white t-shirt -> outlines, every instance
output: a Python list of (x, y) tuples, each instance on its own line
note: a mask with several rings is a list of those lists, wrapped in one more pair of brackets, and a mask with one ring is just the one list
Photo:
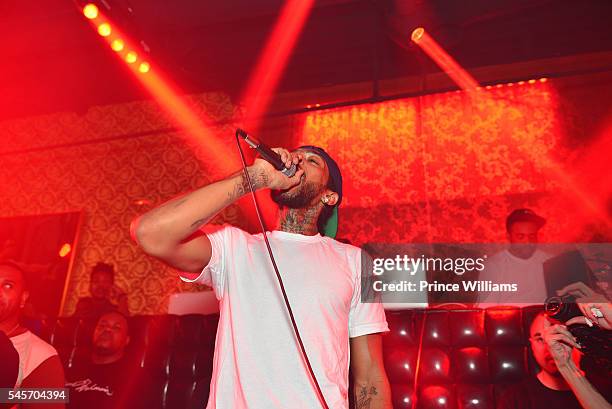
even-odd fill
[[(220, 318), (216, 341), (208, 409), (226, 409), (317, 408), (321, 407), (294, 334), (278, 283), (261, 234), (253, 235), (227, 225), (222, 227), (208, 226), (206, 232), (212, 244), (211, 260), (200, 276), (194, 281), (212, 286), (220, 303)], [(319, 235), (309, 236), (278, 231), (272, 231), (268, 236), (305, 348), (317, 379), (330, 408), (348, 408), (349, 338), (389, 330), (381, 303), (360, 303), (360, 286), (361, 249)]]
[(489, 280), (495, 283), (502, 283), (517, 284), (517, 292), (484, 292), (479, 295), (480, 307), (486, 307), (498, 305), (522, 307), (535, 304), (543, 304), (547, 296), (547, 292), (543, 270), (543, 263), (552, 256), (537, 248), (531, 258), (523, 259), (515, 256), (507, 249), (490, 257), (485, 263), (485, 267), (478, 280)]
[(31, 332), (27, 331), (23, 333), (12, 337), (10, 339), (18, 353), (19, 357), (19, 372), (17, 381), (15, 387), (20, 387), (22, 382), (26, 378), (40, 365), (50, 357), (57, 355), (55, 348)]

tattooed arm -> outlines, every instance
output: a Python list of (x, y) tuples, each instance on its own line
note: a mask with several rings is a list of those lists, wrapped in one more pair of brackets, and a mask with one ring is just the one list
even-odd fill
[(355, 409), (392, 409), (390, 386), (384, 368), (382, 350), (382, 336), (379, 334), (370, 334), (350, 339), (351, 356), (351, 369), (353, 374)]
[[(244, 172), (239, 172), (227, 178), (171, 200), (151, 210), (132, 222), (131, 231), (132, 236), (146, 253), (158, 258), (173, 267), (186, 272), (197, 272), (207, 265), (211, 256), (211, 243), (207, 236), (198, 230), (208, 222), (219, 212), (250, 191)], [(288, 178), (276, 170), (268, 163), (261, 159), (256, 159), (253, 165), (247, 168), (254, 190), (265, 188), (276, 189), (287, 189), (297, 184), (304, 171), (300, 170), (292, 177)], [(297, 164), (300, 157), (283, 149), (275, 149), (287, 166), (293, 162)]]

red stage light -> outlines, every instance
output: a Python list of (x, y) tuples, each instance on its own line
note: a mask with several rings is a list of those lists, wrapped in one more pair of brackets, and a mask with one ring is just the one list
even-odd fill
[(476, 80), (453, 59), (421, 26), (413, 31), (411, 38), (413, 42), (419, 46), (462, 90), (473, 90), (477, 88), (478, 84)]
[(245, 106), (245, 121), (251, 129), (257, 129), (259, 119), (265, 113), (270, 101), (288, 61), (291, 53), (312, 8), (314, 0), (289, 0), (284, 3), (283, 8), (279, 16), (254, 69), (251, 74), (246, 88), (240, 99)]
[(69, 254), (71, 250), (72, 249), (70, 244), (68, 243), (64, 243), (66, 244), (63, 244), (59, 251), (59, 256), (63, 258)]
[(138, 70), (142, 73), (146, 73), (150, 71), (150, 64), (147, 62), (143, 62), (139, 65)]
[(411, 37), (412, 41), (418, 44), (422, 38), (423, 36), (425, 31), (424, 28), (420, 27), (419, 27), (415, 29), (414, 29), (411, 35)]
[(535, 84), (536, 82), (536, 80), (534, 79), (532, 79), (527, 82), (530, 84)]
[[(141, 46), (137, 42), (133, 41), (100, 10), (96, 20), (89, 20), (91, 25), (102, 35), (106, 34), (105, 41), (117, 52), (117, 56), (127, 63), (131, 72), (135, 75), (135, 79), (141, 83), (145, 88), (168, 114), (171, 121), (184, 131), (184, 136), (196, 145), (206, 145), (211, 153), (203, 153), (202, 162), (211, 163), (220, 156), (228, 159), (222, 163), (218, 163), (215, 170), (221, 175), (233, 172), (240, 167), (240, 162), (232, 150), (217, 138), (216, 133), (208, 126), (208, 122), (212, 122), (203, 113), (194, 111), (190, 103), (182, 97), (185, 93), (177, 88), (156, 66), (156, 70), (151, 70), (150, 62), (138, 61), (139, 54), (143, 55)], [(104, 23), (98, 26), (98, 22)], [(143, 71), (147, 74), (142, 75)]]
[(111, 47), (114, 51), (119, 52), (123, 50), (125, 45), (123, 40), (119, 39), (112, 40)]
[(112, 30), (110, 24), (106, 23), (103, 23), (98, 26), (98, 33), (103, 37), (108, 37), (112, 32)]
[(138, 56), (137, 55), (134, 51), (131, 51), (127, 53), (125, 57), (125, 61), (130, 64), (136, 62)]
[(541, 78), (540, 81), (542, 83), (546, 82), (547, 80), (547, 78)]
[(83, 8), (83, 13), (87, 19), (94, 19), (98, 17), (99, 13), (98, 7), (96, 5), (89, 3)]

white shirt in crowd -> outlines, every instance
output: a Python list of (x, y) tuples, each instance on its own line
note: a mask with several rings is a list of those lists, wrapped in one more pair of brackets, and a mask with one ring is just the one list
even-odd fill
[(482, 292), (479, 296), (480, 307), (486, 307), (500, 305), (522, 307), (535, 304), (543, 304), (547, 297), (547, 290), (543, 270), (543, 263), (552, 256), (536, 248), (533, 255), (527, 259), (515, 257), (507, 248), (489, 258), (485, 263), (485, 267), (479, 276), (479, 280), (491, 281), (495, 283), (517, 284), (517, 292)]

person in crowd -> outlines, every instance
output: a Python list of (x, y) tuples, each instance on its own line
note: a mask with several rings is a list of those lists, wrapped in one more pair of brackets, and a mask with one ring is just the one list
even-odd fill
[(507, 305), (524, 306), (532, 304), (542, 304), (547, 297), (547, 291), (542, 264), (551, 256), (538, 248), (540, 230), (546, 224), (546, 220), (530, 209), (521, 208), (513, 211), (506, 217), (506, 235), (509, 245), (506, 249), (492, 256), (486, 261), (484, 270), (480, 274), (479, 280), (491, 281), (495, 283), (509, 283), (517, 285), (517, 292), (483, 292), (477, 297), (481, 307), (485, 307), (497, 305)]
[(68, 369), (66, 386), (70, 388), (70, 401), (67, 408), (80, 409), (95, 409), (146, 408), (150, 407), (148, 400), (151, 394), (147, 387), (149, 380), (146, 371), (142, 370), (126, 351), (130, 341), (128, 322), (126, 316), (117, 311), (110, 311), (101, 315), (96, 324), (93, 335), (91, 355), (83, 362), (75, 362), (74, 366)]
[(114, 282), (115, 274), (114, 267), (108, 263), (98, 262), (92, 269), (90, 275), (90, 297), (82, 297), (78, 301), (74, 315), (78, 317), (96, 319), (106, 312), (113, 311), (118, 311), (125, 315), (129, 315), (127, 295), (122, 291), (116, 287)]
[(530, 327), (530, 345), (533, 356), (539, 368), (539, 372), (534, 376), (530, 376), (518, 384), (505, 391), (498, 404), (498, 409), (538, 409), (548, 407), (559, 409), (605, 409), (611, 407), (604, 397), (596, 390), (580, 368), (580, 346), (574, 337), (563, 324), (550, 321), (543, 311), (535, 316)]
[[(391, 409), (390, 387), (382, 361), (382, 333), (389, 330), (380, 302), (365, 303), (361, 301), (362, 250), (334, 240), (337, 227), (337, 208), (342, 198), (342, 179), (337, 163), (320, 147), (304, 146), (292, 152), (282, 149), (276, 150), (287, 167), (297, 166), (295, 175), (288, 177), (260, 158), (245, 170), (168, 202), (137, 219), (132, 226), (132, 233), (143, 250), (183, 272), (182, 277), (188, 281), (203, 283), (213, 287), (221, 307), (208, 409), (319, 408), (324, 398), (330, 408), (348, 408), (348, 384), (349, 364), (353, 373), (355, 403), (358, 408)], [(272, 198), (279, 207), (278, 228), (274, 231), (265, 233), (270, 242), (314, 376), (310, 376), (309, 367), (302, 356), (267, 250), (263, 234), (253, 235), (231, 226), (205, 226), (220, 211), (250, 192), (247, 174), (255, 190), (270, 189)], [(313, 379), (318, 381), (321, 397)]]
[[(27, 287), (26, 272), (22, 270), (20, 266), (10, 261), (0, 261), (0, 329), (10, 340), (19, 356), (19, 366), (17, 378), (14, 386), (24, 388), (63, 388), (65, 383), (63, 367), (56, 350), (50, 345), (23, 326), (20, 320), (21, 312), (28, 298), (29, 294)], [(64, 403), (47, 403), (44, 408), (49, 409), (64, 408)], [(31, 403), (25, 403), (20, 406), (25, 409), (38, 408), (39, 404)]]

